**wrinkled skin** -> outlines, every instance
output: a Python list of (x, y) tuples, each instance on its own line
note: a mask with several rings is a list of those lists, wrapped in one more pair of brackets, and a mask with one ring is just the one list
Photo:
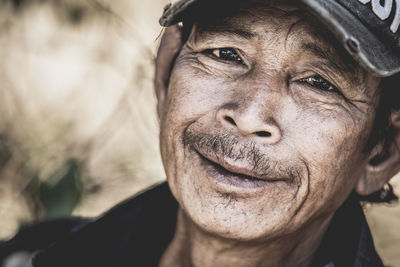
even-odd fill
[(178, 266), (307, 266), (334, 212), (358, 185), (364, 176), (371, 154), (363, 151), (371, 131), (380, 94), (379, 79), (365, 72), (355, 63), (346, 58), (346, 54), (328, 39), (324, 38), (326, 31), (318, 26), (303, 12), (292, 12), (302, 7), (290, 5), (264, 5), (253, 7), (242, 7), (244, 11), (208, 24), (195, 24), (190, 36), (177, 57), (165, 92), (158, 92), (161, 127), (161, 152), (169, 185), (180, 206), (177, 230), (174, 240), (164, 255), (161, 265)]

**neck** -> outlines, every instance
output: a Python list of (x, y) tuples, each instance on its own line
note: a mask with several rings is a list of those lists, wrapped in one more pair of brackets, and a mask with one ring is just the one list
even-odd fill
[(228, 240), (203, 231), (193, 224), (180, 208), (178, 212), (177, 225), (175, 235), (172, 241), (164, 253), (160, 262), (160, 267), (174, 266), (175, 267), (191, 266), (195, 267), (228, 266), (242, 267), (261, 266), (265, 267), (274, 266), (285, 266), (298, 267), (309, 266), (312, 260), (313, 256), (319, 245), (330, 221), (331, 216), (323, 221), (316, 221), (300, 232), (272, 240), (267, 240), (263, 242), (245, 242), (234, 240)]

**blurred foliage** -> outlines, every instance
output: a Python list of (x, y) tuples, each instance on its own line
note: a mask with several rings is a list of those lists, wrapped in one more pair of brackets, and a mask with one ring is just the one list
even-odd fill
[(39, 203), (38, 203), (43, 209), (44, 214), (43, 217), (48, 218), (71, 216), (73, 211), (79, 203), (82, 198), (82, 164), (78, 161), (74, 159), (70, 159), (66, 163), (47, 179), (43, 180), (39, 179), (38, 176), (33, 177), (31, 182), (32, 186), (28, 187), (31, 188), (30, 193), (33, 199), (37, 199)]
[(6, 140), (5, 139), (1, 134), (0, 136), (0, 170), (4, 168), (4, 167), (11, 158), (11, 151), (8, 149)]
[(160, 29), (156, 18), (164, 5), (163, 1), (147, 2), (136, 0), (28, 0), (20, 1), (6, 0), (0, 2), (0, 210), (0, 239), (10, 238), (20, 225), (50, 217), (74, 215), (83, 216), (96, 216), (130, 195), (163, 178), (163, 172), (158, 151), (158, 133), (152, 82), (155, 41)]

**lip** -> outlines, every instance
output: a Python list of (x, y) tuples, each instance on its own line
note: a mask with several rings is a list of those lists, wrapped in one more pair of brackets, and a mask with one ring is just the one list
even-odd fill
[(272, 183), (279, 182), (286, 182), (290, 179), (286, 178), (282, 178), (270, 177), (262, 176), (256, 173), (249, 168), (244, 167), (240, 166), (236, 166), (224, 160), (208, 155), (207, 156), (196, 150), (195, 150), (200, 157), (202, 166), (205, 170), (208, 176), (219, 184), (224, 184), (230, 186), (237, 187), (245, 189), (253, 189), (260, 188), (268, 186)]

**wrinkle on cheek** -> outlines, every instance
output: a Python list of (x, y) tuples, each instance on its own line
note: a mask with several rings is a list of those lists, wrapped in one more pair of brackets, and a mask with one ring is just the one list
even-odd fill
[(344, 100), (337, 100), (334, 102), (328, 102), (321, 100), (309, 99), (311, 100), (304, 100), (306, 96), (301, 96), (295, 101), (299, 106), (309, 114), (310, 119), (319, 121), (319, 123), (328, 124), (328, 130), (330, 129), (338, 131), (344, 136), (348, 134), (360, 134), (361, 129), (368, 129), (368, 121), (372, 119), (369, 118), (371, 111), (369, 108), (362, 110)]
[(199, 59), (199, 58), (193, 55), (192, 55), (184, 57), (184, 61), (181, 65), (182, 68), (186, 68), (192, 72), (194, 72), (195, 75), (207, 75), (212, 76), (214, 72), (213, 71), (209, 66), (200, 60)]
[(187, 55), (182, 61), (182, 67), (188, 70), (203, 79), (213, 79), (217, 81), (221, 81), (226, 80), (230, 82), (238, 80), (244, 73), (242, 67), (236, 66), (232, 66), (232, 64), (228, 63), (219, 62), (204, 55)]
[(298, 150), (306, 153), (309, 161), (314, 162), (316, 159), (315, 166), (328, 165), (335, 163), (330, 161), (338, 161), (347, 150), (355, 150), (354, 146), (349, 140), (353, 141), (360, 135), (359, 131), (352, 122), (353, 121), (347, 118), (343, 118), (335, 112), (329, 112), (325, 111), (323, 116), (319, 113), (307, 113), (302, 115), (298, 120), (303, 122), (302, 125), (296, 125), (300, 132), (301, 144)]
[(210, 79), (203, 79), (196, 77), (195, 73), (192, 72), (178, 73), (176, 77), (172, 77), (170, 85), (170, 89), (168, 98), (169, 102), (169, 118), (175, 119), (175, 118), (179, 117), (183, 124), (192, 123), (190, 122), (196, 121), (200, 118), (215, 112), (218, 106), (220, 106), (222, 101), (228, 99), (223, 89), (224, 85), (220, 82)]

